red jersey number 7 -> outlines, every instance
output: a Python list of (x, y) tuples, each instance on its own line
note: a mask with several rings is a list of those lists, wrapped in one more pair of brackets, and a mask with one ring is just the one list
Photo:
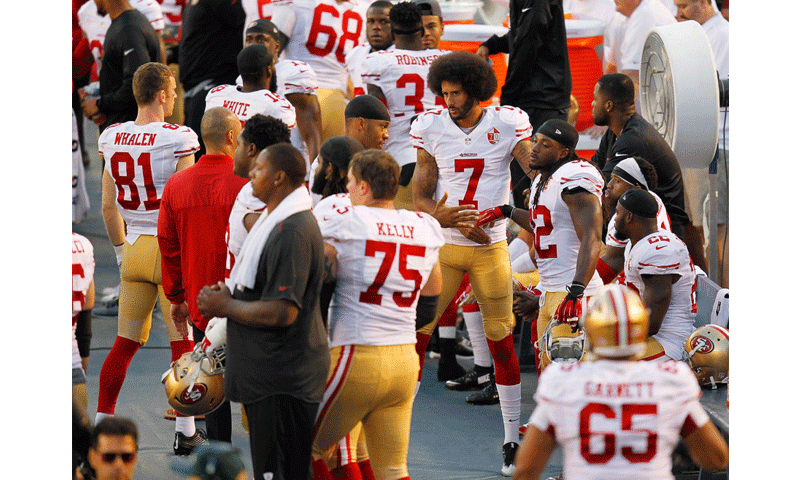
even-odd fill
[(480, 178), (484, 169), (484, 159), (480, 158), (472, 158), (468, 159), (454, 159), (454, 166), (455, 172), (463, 172), (468, 169), (472, 169), (472, 173), (470, 177), (465, 195), (463, 199), (459, 200), (458, 204), (461, 205), (470, 204), (474, 205), (474, 208), (480, 210), (478, 202), (474, 200), (475, 193), (477, 189)]

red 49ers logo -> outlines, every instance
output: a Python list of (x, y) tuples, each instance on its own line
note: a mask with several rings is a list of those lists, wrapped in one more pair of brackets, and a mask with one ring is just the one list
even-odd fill
[(706, 337), (699, 335), (692, 339), (691, 346), (693, 351), (697, 347), (697, 353), (706, 354), (710, 353), (714, 348), (714, 343)]
[(494, 127), (491, 131), (487, 133), (487, 138), (490, 144), (494, 145), (495, 144), (500, 140), (500, 132), (495, 128)]
[(195, 403), (205, 397), (207, 390), (205, 384), (195, 384), (190, 390), (188, 386), (181, 394), (180, 397), (180, 401), (185, 404), (190, 405)]

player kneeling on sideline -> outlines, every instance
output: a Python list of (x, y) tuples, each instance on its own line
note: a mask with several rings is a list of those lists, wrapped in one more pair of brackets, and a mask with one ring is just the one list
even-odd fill
[(531, 417), (528, 430), (516, 456), (514, 479), (538, 479), (557, 443), (563, 448), (564, 477), (571, 479), (673, 479), (671, 453), (682, 437), (695, 463), (704, 469), (721, 470), (728, 465), (728, 446), (699, 402), (701, 391), (695, 376), (685, 363), (671, 360), (662, 363), (637, 361), (644, 350), (649, 324), (649, 313), (634, 290), (618, 284), (611, 284), (601, 288), (589, 301), (587, 310), (581, 319), (591, 353), (597, 357), (597, 361), (576, 363), (555, 363), (543, 371), (535, 395), (537, 406)]

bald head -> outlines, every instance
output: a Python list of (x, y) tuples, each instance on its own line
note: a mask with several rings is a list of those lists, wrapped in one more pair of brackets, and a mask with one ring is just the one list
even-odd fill
[(226, 108), (222, 107), (215, 107), (206, 111), (201, 122), (201, 133), (202, 139), (209, 153), (216, 154), (232, 143), (235, 150), (235, 141), (241, 129), (241, 123), (235, 114)]

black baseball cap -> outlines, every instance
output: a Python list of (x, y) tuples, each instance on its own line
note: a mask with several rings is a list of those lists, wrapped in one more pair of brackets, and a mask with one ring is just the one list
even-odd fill
[(272, 36), (275, 40), (280, 41), (280, 33), (278, 28), (271, 21), (264, 19), (257, 19), (249, 24), (245, 32), (245, 35), (255, 33), (259, 33), (266, 34)]
[(563, 120), (559, 119), (550, 119), (543, 123), (536, 132), (551, 138), (570, 150), (574, 152), (580, 136), (574, 126)]
[(440, 6), (437, 0), (414, 0), (422, 16), (429, 15), (437, 16), (442, 18), (442, 14)]

